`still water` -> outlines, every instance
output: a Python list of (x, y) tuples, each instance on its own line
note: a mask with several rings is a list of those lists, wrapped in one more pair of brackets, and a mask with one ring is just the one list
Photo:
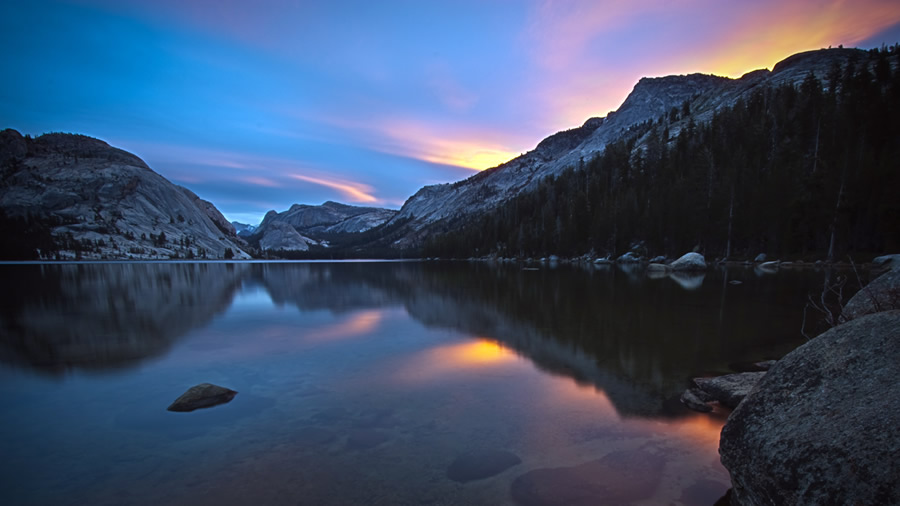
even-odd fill
[[(732, 370), (744, 363), (779, 357), (805, 341), (799, 331), (806, 297), (821, 288), (825, 272), (789, 270), (770, 275), (750, 269), (714, 270), (699, 278), (649, 278), (639, 269), (561, 267), (526, 270), (510, 265), (370, 262), (366, 263), (219, 263), (0, 265), (3, 291), (0, 312), (0, 499), (5, 504), (287, 504), (445, 505), (454, 504), (713, 504), (728, 488), (728, 476), (717, 460), (718, 435), (727, 413), (700, 415), (686, 410), (676, 400), (692, 376)], [(231, 403), (188, 413), (167, 412), (166, 407), (188, 387), (206, 381), (239, 391)], [(479, 470), (500, 450), (520, 461), (482, 479), (450, 479), (448, 468)]]

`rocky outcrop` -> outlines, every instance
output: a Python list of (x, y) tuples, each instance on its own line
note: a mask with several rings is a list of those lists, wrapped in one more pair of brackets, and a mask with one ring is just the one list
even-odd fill
[(14, 130), (5, 130), (0, 137), (0, 208), (9, 217), (25, 217), (53, 238), (38, 246), (42, 258), (129, 259), (188, 257), (224, 258), (229, 248), (235, 258), (249, 258), (243, 242), (216, 208), (188, 190), (173, 184), (152, 170), (136, 156), (89, 137), (69, 134), (47, 134), (34, 139), (24, 137)]
[(887, 311), (860, 317), (827, 331), (780, 359), (730, 416), (722, 431), (719, 451), (723, 465), (730, 471), (733, 487), (732, 504), (900, 504), (900, 462), (896, 458), (900, 451), (900, 390), (896, 386), (900, 371), (900, 311)]
[(329, 201), (317, 206), (295, 204), (288, 210), (280, 213), (273, 210), (268, 212), (257, 229), (241, 233), (247, 236), (255, 235), (261, 248), (271, 250), (307, 251), (310, 245), (325, 245), (336, 235), (361, 233), (384, 223), (394, 216), (397, 211), (378, 208), (352, 206)]
[(729, 408), (736, 408), (765, 374), (765, 372), (745, 372), (714, 377), (702, 378), (694, 378), (694, 387), (685, 391), (681, 398), (682, 403), (692, 409), (706, 413), (712, 409), (707, 403), (715, 401)]
[(309, 250), (310, 245), (315, 245), (317, 242), (307, 237), (302, 236), (295, 228), (286, 222), (278, 221), (272, 221), (267, 224), (262, 232), (262, 236), (259, 243), (262, 250), (276, 250), (305, 251)]
[(864, 315), (892, 309), (900, 309), (900, 268), (896, 268), (883, 274), (864, 287), (851, 298), (842, 310), (842, 316), (848, 320), (858, 318)]
[(167, 409), (168, 411), (179, 412), (188, 412), (203, 408), (207, 408), (230, 402), (238, 392), (227, 388), (207, 383), (201, 383), (190, 388), (183, 394), (176, 399)]
[(701, 254), (694, 252), (689, 252), (671, 263), (669, 266), (672, 270), (679, 271), (700, 271), (708, 269), (705, 259)]

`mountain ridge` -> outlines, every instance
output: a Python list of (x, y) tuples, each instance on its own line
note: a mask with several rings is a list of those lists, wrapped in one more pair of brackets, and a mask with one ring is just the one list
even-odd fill
[[(475, 216), (537, 186), (546, 177), (559, 174), (565, 169), (578, 166), (603, 153), (607, 145), (621, 138), (640, 124), (653, 121), (688, 104), (693, 121), (698, 123), (710, 120), (716, 112), (735, 103), (760, 86), (775, 87), (785, 83), (798, 84), (810, 73), (822, 80), (835, 64), (846, 65), (849, 60), (864, 58), (865, 50), (837, 48), (808, 51), (790, 56), (777, 63), (772, 70), (762, 69), (749, 72), (737, 79), (704, 74), (693, 74), (641, 78), (619, 108), (602, 118), (590, 118), (581, 126), (555, 133), (540, 141), (534, 149), (499, 165), (457, 182), (425, 186), (410, 197), (385, 227), (403, 220), (407, 222), (390, 236), (390, 246), (399, 250), (419, 248), (435, 230), (445, 232), (467, 217)], [(673, 125), (669, 133), (674, 138), (687, 123), (686, 119)]]

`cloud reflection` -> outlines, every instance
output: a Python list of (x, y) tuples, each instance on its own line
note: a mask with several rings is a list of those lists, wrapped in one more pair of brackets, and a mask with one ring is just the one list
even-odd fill
[(353, 314), (344, 320), (310, 332), (305, 336), (307, 340), (314, 341), (331, 341), (363, 336), (376, 330), (384, 317), (384, 312), (380, 310), (368, 310)]

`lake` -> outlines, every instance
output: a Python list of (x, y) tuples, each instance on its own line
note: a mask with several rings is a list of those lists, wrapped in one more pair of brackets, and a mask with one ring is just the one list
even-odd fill
[[(779, 357), (806, 341), (800, 331), (807, 296), (821, 291), (826, 271), (784, 269), (774, 274), (748, 268), (714, 269), (699, 277), (648, 277), (641, 268), (559, 266), (528, 270), (509, 264), (429, 262), (148, 263), (0, 265), (3, 286), (0, 329), (0, 486), (5, 504), (436, 505), (463, 504), (714, 504), (729, 488), (728, 474), (718, 462), (718, 437), (726, 412), (701, 415), (683, 408), (677, 399), (693, 376), (735, 371), (755, 361)], [(187, 413), (167, 412), (166, 407), (189, 387), (206, 381), (239, 391), (231, 403)]]

